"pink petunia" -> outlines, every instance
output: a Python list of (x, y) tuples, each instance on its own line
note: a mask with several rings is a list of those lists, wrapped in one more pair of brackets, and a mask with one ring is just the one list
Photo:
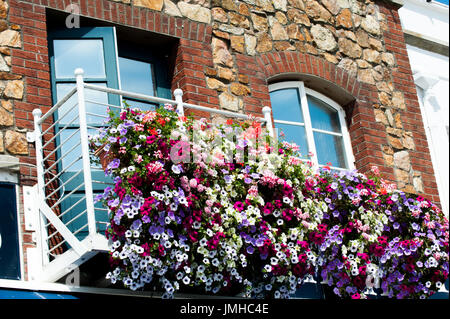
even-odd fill
[(240, 212), (244, 209), (244, 203), (243, 203), (239, 201), (235, 203), (233, 207)]

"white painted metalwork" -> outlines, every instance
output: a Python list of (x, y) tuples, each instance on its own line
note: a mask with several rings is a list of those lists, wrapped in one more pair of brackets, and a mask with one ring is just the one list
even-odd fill
[(264, 115), (264, 118), (267, 130), (269, 131), (269, 135), (272, 137), (274, 137), (274, 132), (272, 123), (271, 108), (266, 106), (264, 107), (263, 107), (262, 111)]
[[(144, 95), (95, 85), (83, 82), (83, 69), (75, 69), (76, 86), (47, 112), (43, 115), (40, 109), (33, 110), (34, 122), (34, 135), (31, 139), (35, 141), (38, 182), (37, 187), (27, 188), (26, 200), (35, 199), (38, 203), (25, 203), (37, 215), (35, 219), (27, 217), (32, 228), (36, 231), (36, 248), (30, 249), (29, 272), (33, 281), (54, 282), (100, 251), (105, 251), (109, 249), (108, 241), (101, 231), (107, 222), (98, 220), (97, 215), (109, 211), (105, 208), (95, 207), (93, 185), (107, 184), (107, 182), (93, 179), (93, 171), (101, 169), (92, 162), (89, 147), (89, 134), (93, 135), (100, 127), (89, 124), (88, 119), (96, 118), (105, 123), (107, 110), (121, 110), (122, 106), (86, 99), (85, 90), (93, 90), (119, 96), (121, 102), (122, 96), (156, 104), (174, 104), (179, 115), (183, 117), (185, 109), (197, 110), (246, 120), (252, 119), (266, 124), (269, 133), (273, 136), (273, 130), (270, 106), (262, 109), (264, 117), (253, 117), (242, 114), (182, 102), (182, 89), (175, 89), (174, 94), (175, 100)], [(72, 199), (70, 203), (63, 208), (61, 204), (76, 193), (76, 200)], [(103, 114), (98, 114), (87, 108), (95, 104), (97, 112), (104, 110)], [(84, 205), (85, 209), (74, 212), (78, 205)]]
[(174, 89), (174, 94), (175, 100), (177, 103), (177, 111), (182, 117), (184, 114), (184, 110), (182, 98), (183, 93), (181, 89), (176, 89), (175, 91)]
[(91, 168), (88, 140), (86, 110), (84, 90), (84, 84), (83, 77), (84, 71), (81, 69), (76, 69), (75, 73), (77, 90), (79, 117), (82, 158), (85, 191), (87, 211), (89, 234), (92, 235), (96, 233), (95, 217), (93, 196), (92, 179), (90, 166)]

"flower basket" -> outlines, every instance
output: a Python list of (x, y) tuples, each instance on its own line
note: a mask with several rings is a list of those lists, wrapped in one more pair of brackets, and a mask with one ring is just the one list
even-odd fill
[(108, 144), (105, 142), (100, 147), (96, 148), (93, 155), (97, 158), (99, 159), (100, 163), (101, 166), (104, 171), (106, 170), (109, 163), (113, 158), (112, 154), (108, 152), (105, 150), (105, 146)]
[(110, 210), (110, 225), (106, 234), (112, 243), (110, 254), (111, 270), (106, 277), (113, 283), (121, 282), (131, 290), (161, 288), (167, 298), (179, 291), (201, 291), (222, 296), (241, 294), (257, 298), (290, 298), (312, 277), (327, 284), (326, 294), (332, 293), (339, 298), (368, 298), (371, 292), (379, 288), (390, 298), (427, 298), (436, 292), (448, 276), (448, 220), (436, 206), (421, 196), (406, 194), (382, 180), (374, 168), (372, 177), (355, 171), (334, 173), (327, 167), (316, 170), (302, 160), (297, 145), (271, 139), (258, 123), (251, 121), (240, 123), (230, 121), (221, 125), (212, 125), (203, 120), (181, 117), (169, 106), (154, 111), (143, 112), (137, 109), (126, 108), (118, 115), (111, 112), (109, 124), (93, 141), (94, 149), (106, 172), (114, 177), (114, 187), (107, 187), (103, 194), (97, 196)]

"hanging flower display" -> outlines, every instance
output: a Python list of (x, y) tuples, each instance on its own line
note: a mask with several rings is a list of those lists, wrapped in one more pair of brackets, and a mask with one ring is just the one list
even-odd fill
[(381, 287), (387, 296), (399, 298), (425, 298), (437, 291), (448, 276), (448, 221), (435, 205), (419, 196), (402, 193), (381, 179), (376, 170), (371, 178), (355, 171), (336, 173), (325, 167), (317, 171), (302, 159), (295, 144), (273, 140), (256, 120), (238, 122), (231, 120), (213, 125), (202, 119), (179, 116), (169, 104), (152, 111), (125, 108), (118, 115), (111, 111), (104, 129), (91, 139), (91, 144), (108, 175), (113, 179), (114, 185), (95, 198), (109, 207), (110, 225), (106, 233), (112, 244), (110, 254), (111, 271), (107, 276), (112, 283), (121, 282), (132, 290), (155, 287), (164, 291), (164, 297), (171, 297), (178, 291), (192, 291), (224, 295), (243, 293), (247, 296), (259, 298), (289, 298), (305, 280), (318, 275), (342, 298), (366, 298), (374, 287)]

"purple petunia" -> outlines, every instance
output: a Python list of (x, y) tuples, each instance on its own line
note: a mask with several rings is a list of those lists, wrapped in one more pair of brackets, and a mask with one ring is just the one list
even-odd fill
[(227, 175), (226, 176), (225, 174), (224, 179), (227, 184), (229, 184), (233, 181), (232, 180), (231, 176)]
[(108, 164), (108, 168), (111, 169), (115, 169), (119, 167), (120, 163), (120, 159), (114, 159)]

